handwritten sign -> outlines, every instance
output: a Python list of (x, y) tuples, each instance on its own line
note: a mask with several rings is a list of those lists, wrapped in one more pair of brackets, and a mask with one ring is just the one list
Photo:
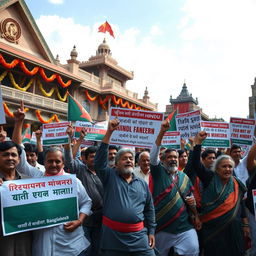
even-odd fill
[(3, 231), (4, 235), (8, 235), (57, 225), (74, 220), (78, 218), (77, 189), (76, 179), (75, 175), (63, 175), (59, 176), (55, 176), (39, 178), (23, 179), (8, 181), (4, 182), (0, 189), (1, 193), (1, 206)]
[(44, 146), (53, 145), (68, 144), (69, 142), (69, 138), (66, 132), (67, 128), (70, 123), (68, 122), (61, 122), (57, 123), (43, 124), (42, 138), (43, 144)]
[(204, 140), (202, 145), (206, 147), (226, 148), (229, 148), (230, 146), (230, 136), (229, 123), (221, 122), (205, 121), (201, 121), (201, 130), (207, 132), (207, 138)]
[(237, 118), (231, 117), (230, 120), (230, 133), (231, 143), (233, 144), (237, 144), (241, 146), (251, 146), (253, 142), (254, 131), (255, 127), (255, 120), (253, 119), (249, 119)]
[(179, 114), (176, 115), (176, 123), (177, 131), (180, 131), (181, 135), (180, 135), (182, 139), (186, 140), (190, 137), (192, 136), (193, 138), (200, 130), (200, 123), (201, 119), (200, 110), (195, 111)]
[(114, 119), (116, 116), (120, 120), (120, 124), (117, 130), (115, 130), (111, 137), (110, 144), (120, 145), (125, 146), (132, 147), (136, 147), (151, 148), (155, 142), (156, 137), (160, 130), (161, 124), (164, 117), (163, 113), (153, 112), (150, 111), (134, 110), (119, 108), (111, 108), (110, 115), (110, 119)]

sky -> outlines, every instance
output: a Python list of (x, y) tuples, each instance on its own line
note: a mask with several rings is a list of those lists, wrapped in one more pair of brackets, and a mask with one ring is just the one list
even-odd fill
[[(129, 71), (134, 71), (134, 79), (127, 82), (127, 88), (139, 94), (142, 99), (146, 86), (149, 92), (150, 101), (158, 104), (158, 112), (164, 112), (171, 96), (175, 99), (179, 94), (185, 81), (189, 92), (194, 98), (198, 98), (199, 105), (210, 118), (223, 118), (228, 122), (230, 117), (237, 117), (246, 118), (249, 114), (249, 98), (252, 94), (251, 87), (256, 76), (256, 35), (255, 31), (256, 17), (256, 0), (151, 0), (92, 0), (25, 0), (38, 26), (54, 56), (59, 55), (61, 64), (66, 64), (66, 60), (70, 58), (70, 52), (75, 44), (79, 61), (85, 61), (95, 54), (98, 46), (105, 38), (112, 51), (112, 57), (117, 60), (119, 65)], [(107, 20), (110, 23), (115, 35), (115, 39), (108, 34), (98, 33), (98, 27)]]

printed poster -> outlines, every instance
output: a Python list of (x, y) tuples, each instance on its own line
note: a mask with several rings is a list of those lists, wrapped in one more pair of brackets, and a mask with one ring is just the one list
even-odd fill
[(77, 192), (76, 175), (62, 175), (60, 176), (53, 176), (40, 178), (36, 178), (13, 180), (4, 182), (0, 188), (1, 194), (1, 208), (3, 232), (5, 236), (26, 231), (44, 228), (57, 225), (75, 220), (78, 218)]
[(117, 130), (114, 131), (111, 137), (110, 144), (120, 145), (123, 146), (134, 147), (151, 148), (155, 143), (156, 138), (160, 130), (162, 121), (163, 121), (164, 115), (163, 113), (149, 111), (139, 110), (134, 110), (119, 108), (111, 108), (110, 115), (110, 121), (116, 117), (120, 120), (120, 124)]

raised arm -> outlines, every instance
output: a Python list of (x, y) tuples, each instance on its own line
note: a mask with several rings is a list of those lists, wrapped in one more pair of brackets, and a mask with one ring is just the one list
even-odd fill
[(152, 148), (150, 154), (150, 164), (154, 166), (157, 166), (159, 163), (159, 152), (162, 141), (162, 139), (165, 133), (170, 127), (169, 120), (167, 119), (163, 121), (161, 125), (161, 128), (158, 135), (157, 136), (155, 143)]
[(196, 174), (193, 168), (192, 158), (194, 145), (194, 137), (189, 137), (189, 141), (190, 147), (188, 161), (183, 171), (190, 179), (194, 185), (194, 180), (196, 176)]
[(0, 125), (0, 142), (2, 142), (6, 141), (7, 133), (4, 129), (2, 125)]
[(200, 131), (195, 137), (194, 142), (195, 145), (193, 151), (192, 162), (192, 166), (200, 180), (203, 182), (204, 186), (208, 186), (211, 179), (213, 175), (213, 172), (209, 170), (207, 170), (205, 166), (201, 163), (201, 148), (202, 142), (206, 139), (207, 135), (208, 134), (204, 131)]
[(79, 171), (84, 171), (85, 166), (80, 160), (75, 158), (74, 155), (74, 150), (72, 153), (71, 143), (71, 139), (73, 136), (73, 127), (70, 125), (69, 125), (66, 131), (69, 137), (69, 143), (64, 145), (65, 166), (69, 169), (71, 173), (79, 174), (81, 172)]
[(114, 119), (109, 121), (108, 127), (106, 133), (98, 150), (97, 150), (94, 162), (95, 169), (97, 174), (101, 180), (103, 184), (104, 184), (108, 177), (111, 170), (111, 168), (108, 168), (108, 149), (109, 143), (112, 133), (116, 130), (119, 125), (120, 121), (116, 118)]
[(14, 128), (12, 136), (12, 141), (20, 145), (22, 142), (22, 130), (23, 124), (25, 117), (24, 105), (23, 101), (21, 101), (20, 106), (13, 114), (14, 114), (14, 122), (15, 120)]
[(41, 140), (42, 136), (42, 129), (40, 129), (35, 132), (36, 140), (37, 147), (38, 153), (38, 158), (37, 162), (42, 165), (44, 165), (44, 152), (42, 142)]
[(155, 142), (156, 146), (160, 147), (162, 142), (162, 139), (165, 133), (170, 127), (169, 119), (166, 119), (162, 122), (161, 127), (161, 128)]
[(72, 154), (74, 159), (76, 158), (77, 154), (77, 153), (80, 149), (81, 143), (82, 143), (84, 139), (87, 134), (86, 129), (83, 127), (80, 132), (80, 134), (79, 138), (73, 146)]

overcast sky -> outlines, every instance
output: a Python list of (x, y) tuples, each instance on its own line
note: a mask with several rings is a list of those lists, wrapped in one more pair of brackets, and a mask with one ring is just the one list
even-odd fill
[[(184, 81), (193, 97), (198, 99), (199, 105), (209, 117), (221, 117), (228, 121), (230, 116), (247, 118), (249, 111), (249, 99), (256, 74), (256, 35), (255, 31), (256, 17), (256, 0), (250, 0), (133, 0), (96, 0), (92, 1), (84, 0), (25, 0), (54, 56), (59, 54), (61, 63), (66, 63), (74, 44), (77, 48), (79, 61), (86, 61), (90, 56), (94, 55), (97, 48), (105, 37), (112, 51), (112, 56), (118, 61), (119, 65), (135, 74), (134, 80), (127, 83), (128, 89), (138, 92), (141, 99), (147, 85), (151, 101), (159, 104), (158, 111), (165, 112), (165, 107), (169, 102), (170, 94), (174, 99), (179, 95)], [(106, 20), (110, 23), (115, 34), (115, 40), (107, 34), (98, 33), (98, 27)]]

